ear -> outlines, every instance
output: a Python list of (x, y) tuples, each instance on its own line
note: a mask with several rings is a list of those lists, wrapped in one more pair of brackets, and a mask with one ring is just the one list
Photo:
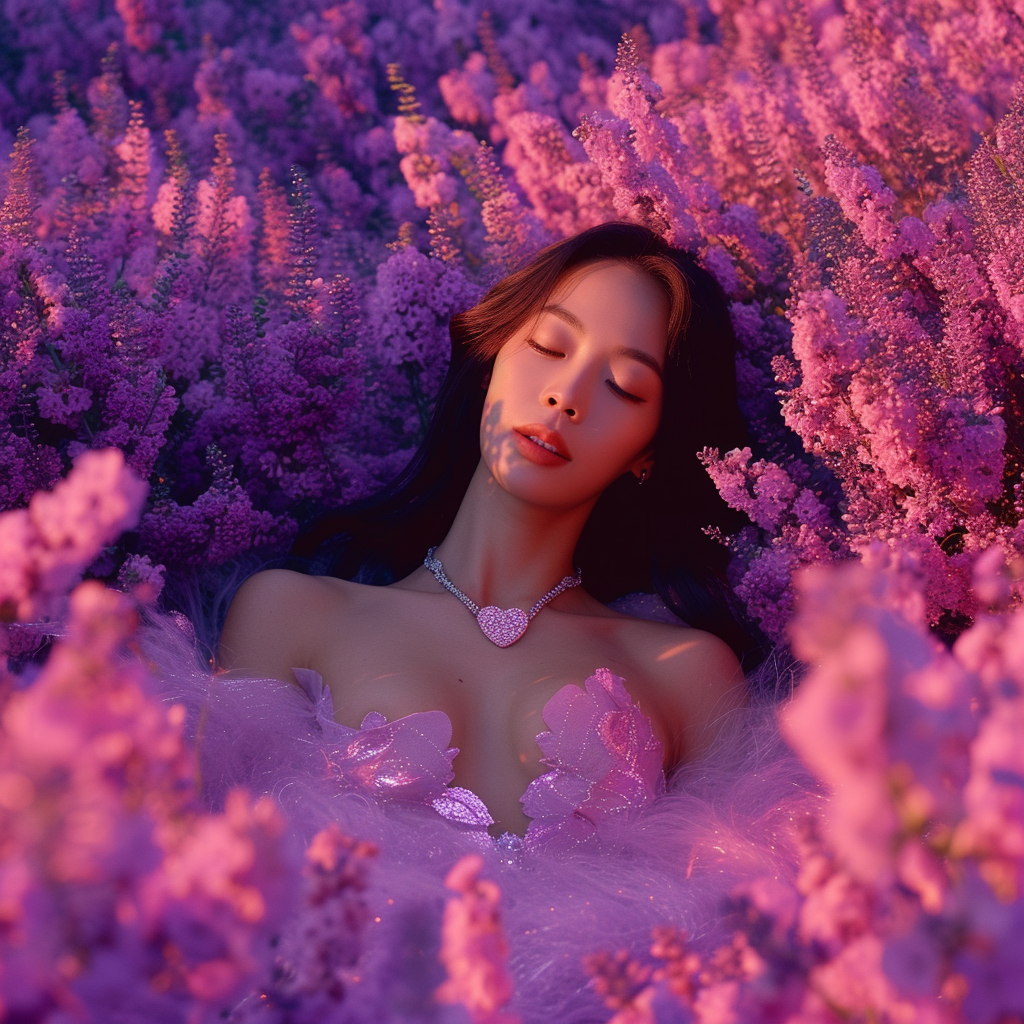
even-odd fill
[(642, 473), (644, 481), (649, 481), (653, 472), (653, 456), (649, 454), (637, 460), (631, 467), (629, 471), (640, 481)]

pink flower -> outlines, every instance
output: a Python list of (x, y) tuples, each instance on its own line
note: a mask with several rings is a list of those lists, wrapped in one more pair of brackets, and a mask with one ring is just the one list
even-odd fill
[[(805, 569), (798, 578), (800, 601), (792, 632), (795, 652), (813, 666), (792, 701), (781, 711), (780, 722), (785, 736), (811, 770), (831, 788), (832, 796), (827, 815), (834, 847), (853, 876), (864, 883), (886, 884), (897, 868), (893, 859), (906, 832), (915, 833), (936, 820), (951, 824), (959, 813), (959, 792), (967, 776), (967, 750), (977, 728), (970, 713), (976, 690), (971, 676), (913, 621), (908, 621), (893, 608), (908, 580), (873, 553), (874, 564)], [(925, 858), (907, 851), (900, 862), (907, 878), (930, 906), (941, 902), (941, 873), (927, 866)]]
[(141, 602), (154, 605), (164, 587), (166, 568), (163, 564), (154, 565), (148, 555), (130, 555), (121, 566), (118, 573), (118, 584), (129, 591)]
[(0, 916), (6, 924), (0, 938), (0, 995), (5, 1011), (21, 1012), (62, 999), (70, 999), (100, 1018), (120, 1014), (141, 1019), (176, 1019), (228, 1005), (269, 961), (269, 942), (290, 904), (294, 863), (279, 814), (268, 797), (253, 805), (241, 792), (231, 793), (223, 814), (205, 814), (196, 803), (194, 758), (183, 742), (185, 708), (166, 705), (151, 694), (145, 667), (127, 652), (137, 619), (133, 600), (90, 580), (71, 593), (69, 624), (32, 683), (10, 696), (4, 707), (0, 753), (0, 826), (6, 841), (0, 853)]
[(502, 1009), (513, 996), (513, 988), (506, 964), (508, 947), (501, 924), (500, 909), (500, 891), (495, 883), (482, 879), (483, 861), (478, 855), (468, 854), (458, 861), (446, 876), (445, 885), (456, 893), (446, 904), (442, 927), (442, 946), (440, 956), (449, 976), (436, 992), (436, 999), (443, 1003), (460, 1003), (467, 1009), (473, 1024), (518, 1024), (518, 1016)]
[(493, 118), (492, 101), (496, 92), (494, 76), (487, 69), (487, 61), (484, 54), (474, 50), (466, 59), (461, 69), (454, 69), (439, 77), (438, 83), (442, 96), (454, 120), (472, 125), (479, 124), (489, 124)]
[(54, 612), (56, 603), (105, 546), (137, 522), (148, 488), (126, 468), (122, 454), (118, 449), (85, 452), (77, 459), (73, 471), (51, 491), (34, 494), (28, 509), (0, 514), (0, 602), (11, 605), (20, 619)]

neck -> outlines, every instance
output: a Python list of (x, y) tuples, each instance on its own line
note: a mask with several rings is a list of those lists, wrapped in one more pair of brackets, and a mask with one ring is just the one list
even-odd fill
[(550, 509), (528, 504), (511, 495), (496, 483), (481, 459), (449, 532), (435, 552), (451, 582), (479, 605), (518, 606), (525, 610), (566, 576), (574, 572), (573, 553), (594, 502), (572, 509)]

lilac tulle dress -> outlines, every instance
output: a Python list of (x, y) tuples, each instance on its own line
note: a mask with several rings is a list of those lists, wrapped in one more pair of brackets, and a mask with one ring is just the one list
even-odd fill
[[(609, 1014), (589, 984), (582, 960), (588, 952), (648, 949), (652, 926), (668, 924), (685, 929), (694, 944), (711, 948), (730, 937), (721, 909), (736, 887), (753, 878), (793, 876), (794, 827), (803, 806), (820, 798), (778, 737), (773, 709), (753, 707), (731, 715), (712, 754), (665, 779), (660, 742), (627, 691), (628, 683), (604, 668), (558, 691), (542, 709), (546, 729), (536, 737), (547, 772), (531, 782), (521, 800), (530, 824), (525, 835), (491, 835), (492, 815), (477, 794), (452, 784), (452, 723), (442, 711), (420, 712), (389, 721), (371, 712), (356, 729), (335, 722), (330, 691), (316, 672), (295, 668), (296, 685), (273, 680), (212, 675), (188, 634), (164, 617), (150, 629), (143, 651), (156, 671), (163, 699), (185, 705), (197, 752), (204, 800), (216, 809), (235, 785), (276, 798), (301, 843), (329, 823), (380, 847), (369, 895), (375, 922), (364, 976), (382, 979), (415, 975), (405, 962), (437, 964), (436, 949), (408, 948), (411, 935), (420, 943), (435, 941), (445, 900), (444, 876), (463, 854), (483, 856), (488, 876), (498, 883), (516, 993), (510, 1008), (525, 1023), (553, 1021), (565, 1024), (606, 1020)], [(393, 985), (380, 983), (378, 990), (390, 998)]]

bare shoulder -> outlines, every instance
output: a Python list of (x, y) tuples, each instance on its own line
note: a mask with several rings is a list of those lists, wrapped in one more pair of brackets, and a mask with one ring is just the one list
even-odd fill
[(244, 582), (235, 595), (229, 608), (220, 640), (217, 661), (221, 670), (264, 676), (294, 682), (292, 667), (307, 667), (318, 636), (323, 634), (318, 624), (345, 599), (345, 588), (337, 585), (340, 581), (311, 576), (285, 569), (270, 569), (256, 573)]
[(721, 638), (703, 630), (631, 618), (620, 633), (627, 658), (636, 664), (655, 701), (678, 739), (678, 759), (685, 760), (698, 755), (710, 744), (722, 720), (732, 711), (746, 703), (747, 689), (743, 671), (733, 650)]

